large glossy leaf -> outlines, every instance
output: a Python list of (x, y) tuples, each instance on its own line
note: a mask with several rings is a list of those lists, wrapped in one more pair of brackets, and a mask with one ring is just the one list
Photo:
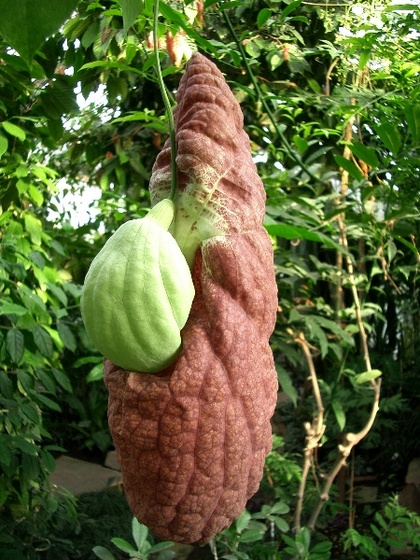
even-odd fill
[(123, 16), (123, 23), (125, 31), (132, 26), (138, 16), (141, 12), (143, 8), (143, 2), (140, 0), (120, 0)]
[(401, 137), (397, 127), (390, 123), (385, 121), (380, 124), (377, 128), (376, 131), (383, 143), (387, 148), (391, 152), (395, 155), (399, 152), (401, 145)]
[(414, 142), (416, 143), (420, 141), (420, 104), (411, 104), (411, 103), (406, 106), (405, 110), (405, 114), (407, 119), (408, 126)]
[(363, 174), (357, 166), (351, 161), (340, 155), (333, 155), (336, 162), (342, 169), (346, 171), (355, 179), (359, 181), (363, 179)]
[(15, 0), (11, 2), (8, 0), (0, 0), (0, 33), (9, 43), (25, 60), (30, 61), (33, 57), (36, 51), (40, 48), (47, 37), (57, 32), (60, 26), (71, 14), (80, 0)]
[(373, 168), (377, 168), (379, 165), (378, 159), (374, 150), (365, 145), (360, 142), (354, 142), (350, 147), (353, 154), (358, 158), (366, 163)]

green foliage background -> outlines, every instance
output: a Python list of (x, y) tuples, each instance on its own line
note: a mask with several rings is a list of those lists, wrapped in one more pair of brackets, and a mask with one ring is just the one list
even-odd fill
[[(304, 436), (302, 425), (311, 418), (315, 407), (307, 384), (307, 364), (295, 338), (302, 333), (310, 344), (320, 380), (327, 424), (319, 459), (321, 471), (333, 462), (340, 433), (359, 430), (368, 416), (372, 395), (360, 376), (365, 371), (351, 285), (357, 285), (373, 368), (383, 373), (381, 410), (372, 430), (356, 451), (355, 472), (377, 474), (385, 494), (401, 486), (408, 462), (420, 453), (419, 419), (419, 234), (420, 120), (419, 9), (417, 4), (394, 5), (386, 0), (328, 3), (299, 1), (235, 0), (226, 3), (162, 2), (160, 32), (162, 38), (161, 61), (168, 91), (175, 91), (190, 51), (199, 50), (216, 62), (240, 102), (257, 167), (267, 190), (266, 228), (273, 240), (279, 295), (278, 323), (272, 341), (281, 386), (288, 399), (280, 408), (276, 420), (286, 426), (285, 445), (292, 458), (281, 464), (270, 456), (263, 487), (269, 507), (282, 495), (293, 510), (293, 488), (297, 487)], [(23, 0), (13, 3), (0, 1), (0, 421), (0, 517), (0, 551), (19, 550), (22, 557), (48, 557), (33, 535), (49, 535), (65, 519), (77, 519), (74, 503), (51, 492), (49, 477), (59, 452), (102, 453), (112, 446), (106, 423), (106, 394), (101, 382), (101, 359), (86, 337), (78, 307), (83, 278), (94, 255), (124, 220), (144, 215), (149, 206), (148, 181), (153, 163), (167, 135), (165, 116), (154, 69), (155, 61), (150, 45), (154, 2), (127, 0)], [(178, 39), (180, 52), (174, 53), (168, 33)], [(308, 488), (308, 508), (316, 489)], [(85, 196), (83, 215), (78, 205)], [(350, 256), (353, 274), (345, 263)]]

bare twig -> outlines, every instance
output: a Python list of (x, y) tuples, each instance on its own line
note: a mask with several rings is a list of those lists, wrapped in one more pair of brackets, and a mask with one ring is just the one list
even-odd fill
[(367, 434), (373, 425), (377, 413), (379, 409), (380, 385), (380, 380), (375, 382), (373, 380), (372, 386), (374, 390), (374, 401), (372, 407), (370, 416), (364, 428), (357, 434), (350, 432), (344, 435), (342, 441), (338, 446), (338, 456), (333, 466), (327, 476), (324, 485), (323, 490), (308, 522), (308, 527), (311, 531), (314, 529), (319, 515), (325, 502), (329, 499), (329, 493), (331, 486), (339, 471), (344, 465), (354, 446), (358, 444)]
[(333, 61), (327, 71), (325, 81), (325, 96), (329, 96), (331, 92), (330, 89), (330, 80), (332, 72), (335, 67), (338, 63), (339, 61), (339, 57), (338, 57), (333, 60)]
[(307, 362), (317, 409), (317, 413), (313, 418), (312, 423), (306, 422), (304, 425), (306, 433), (303, 465), (301, 481), (299, 486), (298, 497), (295, 514), (295, 526), (294, 528), (296, 533), (300, 532), (301, 526), (301, 517), (303, 505), (304, 493), (308, 474), (313, 461), (314, 454), (319, 445), (326, 428), (324, 421), (324, 410), (315, 367), (309, 345), (302, 332), (295, 337), (295, 341), (302, 347)]

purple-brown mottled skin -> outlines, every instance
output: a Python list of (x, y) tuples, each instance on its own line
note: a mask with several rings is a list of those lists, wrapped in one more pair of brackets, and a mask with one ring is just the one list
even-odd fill
[[(109, 391), (109, 423), (122, 471), (127, 500), (135, 516), (161, 538), (182, 542), (207, 542), (240, 515), (248, 500), (258, 489), (266, 454), (271, 448), (271, 418), (276, 402), (277, 378), (268, 341), (275, 325), (277, 298), (271, 243), (262, 225), (264, 213), (265, 194), (251, 157), (248, 138), (243, 129), (243, 120), (240, 108), (217, 67), (203, 56), (196, 53), (189, 62), (178, 92), (178, 106), (175, 112), (179, 177), (178, 220), (191, 221), (191, 237), (201, 236), (192, 266), (196, 294), (188, 321), (182, 333), (183, 348), (175, 364), (158, 374), (142, 374), (126, 371), (105, 360), (105, 381)], [(168, 195), (170, 176), (170, 149), (167, 143), (155, 163), (151, 185), (154, 203)], [(192, 220), (184, 196), (189, 188), (188, 200), (197, 200), (202, 207), (196, 220)], [(212, 203), (202, 202), (208, 192)]]

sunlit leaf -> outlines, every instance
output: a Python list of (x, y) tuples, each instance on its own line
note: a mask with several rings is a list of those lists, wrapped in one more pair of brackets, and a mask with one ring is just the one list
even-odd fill
[(149, 531), (147, 527), (139, 522), (134, 516), (132, 522), (132, 535), (138, 550), (142, 550), (143, 546), (147, 539)]
[(89, 382), (94, 382), (103, 379), (103, 367), (102, 363), (100, 363), (90, 370), (87, 376), (86, 381)]
[(259, 11), (259, 12), (257, 16), (257, 25), (259, 28), (263, 27), (270, 17), (272, 12), (270, 8), (264, 8)]
[(401, 145), (401, 137), (398, 128), (392, 124), (388, 122), (384, 121), (375, 129), (378, 135), (387, 149), (395, 155), (399, 152)]
[(17, 138), (21, 141), (23, 142), (26, 138), (26, 134), (24, 130), (24, 129), (17, 125), (8, 121), (3, 121), (1, 124), (5, 131), (12, 136), (16, 137)]
[(365, 145), (360, 142), (353, 142), (350, 146), (352, 153), (358, 158), (366, 163), (373, 168), (379, 167), (379, 162), (375, 152), (373, 149)]
[(381, 371), (377, 369), (372, 369), (372, 370), (361, 373), (356, 376), (355, 380), (357, 384), (362, 384), (375, 379), (382, 375)]
[(119, 0), (122, 9), (124, 30), (127, 31), (132, 25), (140, 14), (143, 8), (143, 2), (140, 0)]
[(42, 226), (42, 222), (32, 214), (27, 212), (24, 216), (25, 226), (26, 231), (28, 232), (34, 245), (41, 245), (41, 238), (43, 229)]
[(235, 525), (238, 533), (242, 533), (246, 528), (248, 526), (251, 519), (251, 514), (245, 509), (236, 521)]
[(0, 315), (2, 315), (13, 314), (18, 316), (22, 316), (28, 313), (28, 310), (23, 306), (7, 301), (3, 301), (5, 302), (0, 303)]
[(79, 0), (15, 0), (12, 2), (8, 0), (0, 0), (0, 32), (13, 48), (26, 60), (31, 60), (35, 53), (41, 46), (47, 37), (58, 31), (59, 27), (77, 6)]
[(333, 155), (336, 162), (342, 169), (346, 171), (355, 179), (360, 181), (364, 178), (363, 174), (359, 168), (351, 161), (340, 155)]
[(405, 114), (407, 119), (407, 123), (414, 142), (416, 143), (420, 142), (420, 104), (408, 103), (405, 108)]
[(124, 552), (128, 553), (131, 556), (136, 555), (137, 552), (135, 548), (129, 543), (125, 540), (121, 538), (117, 537), (111, 539), (111, 542), (118, 548)]
[(296, 0), (289, 3), (288, 6), (281, 11), (280, 20), (284, 22), (288, 15), (298, 8), (302, 2), (302, 0)]
[(6, 137), (4, 135), (0, 134), (0, 157), (7, 151), (8, 147), (8, 141)]

